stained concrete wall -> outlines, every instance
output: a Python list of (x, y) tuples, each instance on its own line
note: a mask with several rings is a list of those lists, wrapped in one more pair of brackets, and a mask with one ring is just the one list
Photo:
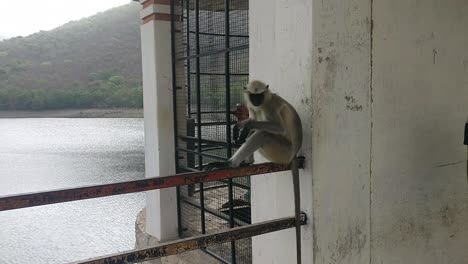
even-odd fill
[(360, 263), (369, 263), (370, 245), (370, 221), (369, 217), (370, 203), (370, 184), (369, 180), (370, 170), (370, 137), (371, 133), (370, 108), (370, 82), (371, 12), (368, 0), (345, 1), (333, 0), (331, 1), (313, 1), (313, 41), (314, 66), (312, 72), (313, 110), (312, 136), (313, 180), (314, 213), (312, 221), (314, 227), (314, 263)]
[(373, 96), (372, 171), (372, 206), (371, 210), (372, 236), (372, 263), (458, 263), (468, 263), (468, 187), (466, 175), (466, 148), (463, 144), (463, 128), (468, 111), (468, 2), (463, 0), (425, 0), (374, 0), (373, 67), (373, 79), (372, 92)]
[[(306, 170), (301, 171), (302, 208), (309, 216), (309, 224), (303, 228), (303, 263), (465, 263), (468, 259), (468, 186), (466, 178), (466, 149), (462, 144), (463, 126), (468, 110), (468, 2), (461, 0), (438, 1), (398, 0), (309, 1), (305, 0), (250, 0), (250, 60), (251, 78), (258, 78), (269, 82), (272, 89), (291, 102), (299, 111), (303, 122), (305, 143), (302, 152), (307, 158)], [(253, 221), (259, 221), (293, 214), (292, 188), (289, 175), (254, 177), (252, 181)], [(289, 230), (253, 239), (254, 263), (294, 263), (294, 231)]]

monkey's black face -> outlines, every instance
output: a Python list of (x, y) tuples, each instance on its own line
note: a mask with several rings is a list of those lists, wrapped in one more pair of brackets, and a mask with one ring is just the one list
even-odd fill
[(251, 103), (255, 106), (259, 106), (263, 103), (264, 99), (265, 92), (261, 92), (263, 93), (255, 94), (249, 93), (249, 99)]

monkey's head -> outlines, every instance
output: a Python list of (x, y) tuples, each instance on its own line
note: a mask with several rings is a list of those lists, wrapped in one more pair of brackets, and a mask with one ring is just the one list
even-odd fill
[(269, 100), (271, 96), (271, 92), (269, 90), (269, 85), (265, 84), (265, 83), (258, 80), (252, 80), (254, 81), (250, 81), (246, 87), (244, 87), (244, 96), (246, 101), (252, 105), (256, 107), (259, 107), (264, 103)]

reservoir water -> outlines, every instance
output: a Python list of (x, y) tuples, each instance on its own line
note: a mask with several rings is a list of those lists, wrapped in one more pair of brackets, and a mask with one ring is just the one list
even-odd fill
[[(0, 196), (103, 183), (144, 178), (144, 135), (142, 119), (74, 119), (60, 118), (54, 119), (0, 119)], [(145, 204), (145, 193), (137, 193), (103, 198), (0, 212), (0, 263), (10, 264), (29, 263), (61, 263), (80, 260), (101, 255), (132, 249), (135, 243), (134, 228), (136, 216)]]

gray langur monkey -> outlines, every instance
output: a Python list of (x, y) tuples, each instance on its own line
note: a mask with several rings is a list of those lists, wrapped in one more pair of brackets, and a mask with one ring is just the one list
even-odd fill
[(238, 167), (247, 164), (253, 163), (253, 153), (258, 150), (264, 157), (272, 162), (280, 164), (291, 165), (294, 190), (296, 229), (297, 257), (297, 263), (301, 263), (300, 203), (298, 162), (296, 156), (302, 144), (302, 126), (300, 118), (293, 106), (275, 93), (270, 92), (269, 85), (257, 80), (252, 80), (244, 89), (244, 98), (246, 102), (249, 113), (249, 119), (240, 122), (236, 125), (241, 131), (239, 137), (236, 141), (243, 144), (228, 161), (222, 162), (215, 162), (207, 164), (205, 169), (210, 170), (215, 168)]

